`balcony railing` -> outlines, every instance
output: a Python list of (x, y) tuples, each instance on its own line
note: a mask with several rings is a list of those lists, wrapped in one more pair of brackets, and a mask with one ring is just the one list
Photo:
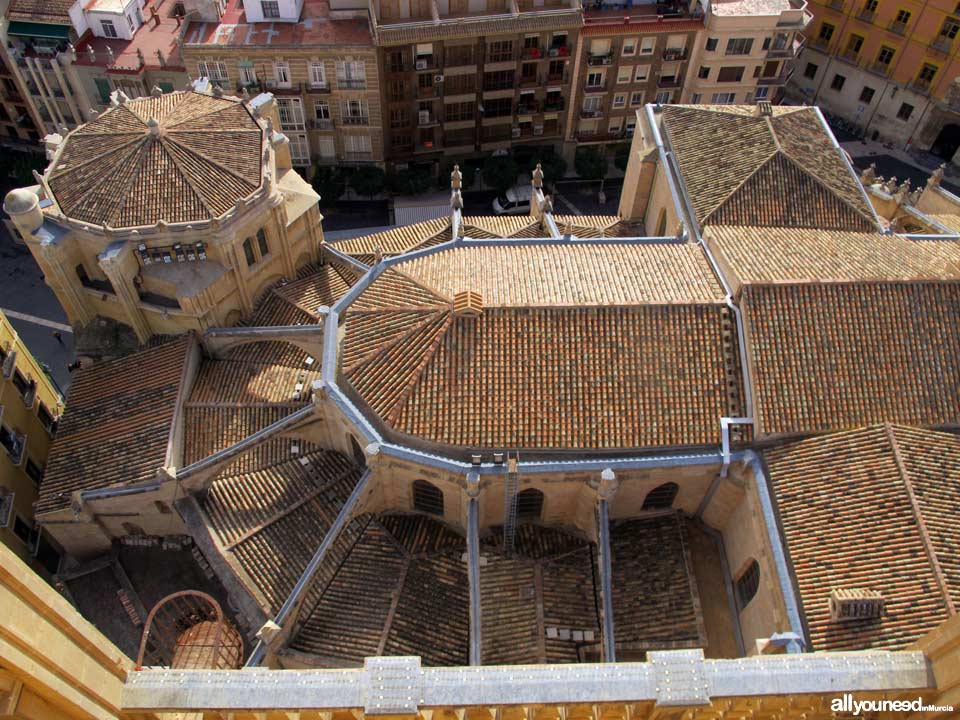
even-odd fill
[(768, 86), (781, 85), (786, 82), (786, 78), (783, 74), (775, 76), (769, 77), (762, 77), (758, 78), (757, 83), (760, 86)]
[(657, 83), (657, 88), (678, 88), (681, 84), (681, 78), (677, 76), (666, 76), (658, 78)]
[(246, 88), (249, 93), (258, 93), (262, 91), (262, 85), (260, 81), (256, 81), (249, 83), (245, 83), (241, 81), (237, 83), (236, 88), (238, 93), (242, 93), (243, 89)]
[(518, 54), (513, 51), (492, 51), (487, 49), (486, 62), (489, 63), (510, 62), (518, 59)]
[(585, 119), (596, 118), (601, 117), (603, 113), (600, 109), (593, 110), (587, 109), (581, 109), (580, 113), (580, 117)]
[(547, 82), (553, 83), (562, 82), (568, 82), (569, 79), (567, 73), (547, 73), (546, 78)]
[(601, 93), (607, 91), (606, 82), (599, 85), (589, 85), (585, 87), (584, 92), (589, 93)]
[(952, 44), (952, 40), (943, 36), (939, 36), (929, 44), (929, 48), (935, 52), (947, 54), (950, 52)]
[(687, 59), (688, 53), (686, 48), (667, 49), (662, 52), (662, 59), (665, 61), (679, 61)]
[(544, 101), (544, 111), (547, 112), (561, 111), (565, 109), (565, 99), (562, 97), (553, 100), (549, 99)]
[(826, 51), (829, 47), (830, 43), (830, 39), (826, 39), (818, 36), (810, 40), (810, 44), (813, 48)]
[(372, 160), (372, 151), (347, 151), (343, 154), (346, 161), (357, 161)]
[(331, 119), (314, 119), (311, 123), (311, 127), (316, 130), (333, 130), (335, 127), (335, 122)]
[(474, 65), (478, 63), (472, 52), (470, 53), (448, 53), (445, 57), (444, 63), (445, 67), (454, 67)]
[(353, 126), (360, 125), (369, 125), (369, 116), (343, 116), (341, 119), (341, 123), (345, 125), (349, 125)]
[(338, 89), (366, 89), (366, 79), (338, 79), (337, 82)]
[(588, 66), (607, 66), (612, 64), (613, 58), (612, 52), (600, 55), (588, 55), (587, 62)]
[(494, 91), (514, 88), (514, 80), (509, 81), (496, 81), (484, 83), (483, 88), (484, 91)]
[(902, 36), (906, 33), (907, 23), (895, 20), (889, 23), (888, 28), (889, 31)]
[(26, 435), (19, 435), (3, 426), (0, 426), (0, 443), (9, 455), (11, 459), (12, 464), (19, 466), (23, 458), (24, 454), (26, 439)]
[(862, 9), (857, 16), (859, 20), (866, 22), (872, 23), (874, 19), (876, 14), (875, 10)]
[(840, 53), (840, 59), (846, 61), (855, 65), (857, 65), (859, 61), (859, 50), (845, 50)]
[(521, 75), (519, 79), (519, 85), (522, 87), (528, 87), (535, 86), (540, 84), (540, 78), (536, 75), (528, 75), (530, 76)]
[(418, 85), (417, 88), (416, 94), (418, 98), (433, 98), (440, 97), (442, 93), (440, 85), (434, 85), (424, 86)]
[(331, 88), (329, 83), (314, 83), (310, 82), (306, 87), (307, 92), (312, 93), (331, 93)]
[(930, 91), (931, 83), (933, 81), (918, 78), (908, 84), (913, 91), (923, 93), (927, 93)]
[(536, 101), (524, 103), (518, 103), (516, 106), (516, 114), (521, 115), (531, 115), (540, 112), (540, 103)]
[(271, 92), (282, 95), (302, 95), (304, 92), (304, 83), (290, 82), (282, 83), (276, 80), (266, 80), (266, 86)]
[(890, 72), (890, 65), (886, 63), (877, 61), (873, 63), (869, 68), (870, 72), (886, 77)]
[(525, 47), (521, 49), (521, 58), (527, 60), (538, 60), (546, 57), (546, 52), (544, 47)]

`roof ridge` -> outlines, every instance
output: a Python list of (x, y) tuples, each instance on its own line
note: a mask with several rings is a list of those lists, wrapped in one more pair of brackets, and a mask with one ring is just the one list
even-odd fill
[[(385, 344), (372, 349), (349, 364), (342, 367), (342, 371), (347, 377), (351, 376), (354, 372), (373, 358), (387, 351), (421, 329), (426, 324), (442, 313), (442, 310), (421, 311), (417, 310), (402, 310), (398, 312), (410, 313), (415, 312), (424, 312), (424, 317), (410, 326), (402, 332), (395, 335)], [(377, 315), (381, 315), (387, 312), (391, 312), (391, 309), (381, 309), (377, 311)]]
[[(873, 227), (877, 227), (877, 232), (880, 232), (875, 219), (862, 210), (858, 208), (851, 202), (840, 194), (817, 173), (794, 157), (786, 149), (780, 149), (781, 153), (815, 181), (833, 197), (851, 209), (858, 215), (867, 219)], [(779, 139), (777, 143), (780, 148)], [(858, 183), (860, 181), (854, 178)]]
[[(700, 227), (705, 227), (709, 222), (711, 217), (733, 197), (736, 193), (740, 191), (747, 182), (754, 177), (759, 171), (765, 167), (775, 158), (783, 152), (779, 148), (779, 143), (775, 141), (776, 149), (747, 175), (726, 195), (715, 206), (705, 213), (703, 220), (699, 222)], [(727, 113), (732, 115), (734, 113)]]
[[(227, 100), (228, 105), (220, 105), (202, 113), (191, 115), (175, 121), (166, 125), (168, 129), (173, 128), (186, 122), (190, 122), (221, 111), (234, 104)], [(170, 109), (171, 111), (190, 101), (191, 98), (203, 97), (206, 100), (219, 100), (221, 99), (206, 95), (201, 96), (196, 93), (188, 92), (184, 92), (180, 94), (182, 98), (181, 102), (177, 103)], [(171, 114), (168, 111), (167, 115)]]
[[(191, 190), (205, 209), (210, 217), (216, 217), (217, 214), (212, 207), (208, 204), (207, 200), (196, 185), (190, 175), (182, 165), (180, 159), (167, 147), (168, 137), (161, 136), (157, 145), (169, 157), (171, 161), (176, 167), (182, 179)], [(205, 159), (194, 151), (182, 148), (176, 143), (171, 143), (176, 147), (195, 156), (199, 160), (204, 161)], [(141, 154), (145, 157), (148, 153)]]
[(894, 457), (898, 472), (905, 487), (913, 515), (916, 521), (922, 543), (927, 554), (945, 602), (947, 611), (951, 615), (956, 615), (957, 611), (952, 598), (938, 558), (928, 532), (922, 510), (916, 497), (910, 475), (904, 463), (895, 432), (889, 422), (884, 422), (885, 433)]
[(442, 322), (433, 334), (433, 339), (423, 352), (420, 362), (409, 376), (408, 381), (389, 414), (385, 419), (391, 425), (395, 425), (398, 419), (399, 413), (417, 384), (426, 367), (433, 358), (438, 350), (441, 338), (446, 334), (453, 322), (454, 315), (452, 310), (447, 312)]
[[(113, 165), (112, 172), (105, 172), (75, 200), (70, 203), (75, 208), (84, 205), (90, 196), (124, 170), (124, 160), (129, 160), (138, 150), (138, 145), (142, 145), (145, 141), (145, 135), (136, 143), (130, 143), (129, 147), (125, 145), (126, 151), (123, 157), (117, 158)], [(119, 215), (119, 210), (111, 216), (103, 218), (100, 223), (90, 221), (92, 225), (104, 225), (112, 223)], [(71, 174), (69, 170), (61, 175), (51, 176), (51, 180), (61, 181)], [(53, 189), (54, 199), (60, 207), (62, 213), (64, 209), (61, 200), (57, 198), (57, 190)], [(140, 151), (141, 158), (146, 154)], [(129, 176), (134, 178), (134, 173)]]
[[(137, 161), (129, 175), (130, 187), (134, 186), (136, 180), (143, 171), (143, 168), (150, 150), (144, 147), (147, 144), (149, 136), (145, 135), (141, 138), (140, 145), (140, 150), (138, 154)], [(133, 192), (127, 192), (122, 198), (120, 202), (116, 204), (114, 213), (110, 219), (111, 224), (119, 220), (122, 216), (124, 209), (133, 197)], [(117, 173), (112, 173), (109, 177), (113, 177)], [(122, 167), (122, 164), (118, 163), (118, 167)]]
[[(87, 159), (74, 163), (68, 163), (66, 169), (58, 165), (55, 169), (55, 173), (51, 174), (50, 179), (58, 178), (67, 175), (76, 170), (84, 167), (104, 157), (121, 151), (137, 141), (142, 141), (145, 134), (141, 133), (129, 132), (131, 133), (102, 133), (98, 135), (114, 137), (129, 135), (131, 139), (127, 142), (123, 143), (116, 147), (106, 150)], [(92, 135), (82, 136), (89, 137)]]

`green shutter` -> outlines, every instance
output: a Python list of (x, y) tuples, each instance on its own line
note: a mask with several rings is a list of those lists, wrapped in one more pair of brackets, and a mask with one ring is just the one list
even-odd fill
[(109, 81), (101, 78), (95, 78), (95, 83), (102, 103), (106, 104), (110, 102), (111, 88)]

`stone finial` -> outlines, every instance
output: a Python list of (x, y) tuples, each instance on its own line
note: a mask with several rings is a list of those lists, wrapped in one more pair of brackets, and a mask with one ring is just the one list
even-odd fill
[(927, 181), (927, 187), (935, 188), (940, 186), (945, 173), (946, 164), (942, 163), (938, 168), (933, 171)]
[(212, 94), (215, 98), (219, 98), (223, 96), (223, 89), (218, 85), (214, 85), (212, 88)]
[(35, 169), (32, 170), (33, 177), (37, 184), (42, 184), (43, 176)]
[(454, 165), (453, 169), (451, 173), (451, 188), (455, 191), (459, 191), (462, 187), (462, 174), (459, 168), (459, 165)]
[(549, 196), (545, 196), (541, 209), (543, 214), (553, 213), (553, 206), (552, 197), (548, 195)]
[(884, 185), (884, 189), (887, 193), (892, 195), (896, 191), (897, 185), (897, 180), (896, 176), (892, 176)]
[(216, 231), (220, 229), (221, 223), (218, 217), (213, 217), (210, 222), (210, 228), (212, 231)]
[(92, 45), (87, 45), (87, 55), (90, 62), (96, 62), (96, 54), (95, 50)]
[(151, 96), (154, 97), (160, 97), (163, 93), (162, 89), (158, 86), (156, 84), (151, 90)]
[(168, 225), (164, 219), (157, 220), (156, 227), (159, 232), (164, 232), (168, 229)]
[(151, 117), (147, 121), (147, 126), (151, 135), (154, 136), (159, 136), (161, 129), (159, 122), (155, 118)]
[(143, 52), (141, 48), (137, 48), (136, 51), (137, 56), (141, 66), (145, 65), (145, 57)]
[(923, 190), (922, 188), (917, 188), (908, 196), (907, 200), (908, 204), (912, 205), (916, 205), (918, 203)]
[(876, 178), (876, 163), (872, 163), (860, 174), (860, 182), (865, 186), (869, 186), (873, 184)]
[(677, 224), (677, 238), (678, 240), (683, 237), (683, 235), (687, 230), (687, 226), (683, 224), (683, 218)]
[(106, 50), (108, 57), (108, 64), (111, 65), (115, 62), (115, 58), (114, 53), (111, 47), (107, 46)]
[(382, 261), (383, 257), (383, 252), (381, 247), (378, 244), (374, 249), (374, 257), (375, 263), (373, 264), (378, 264)]
[(155, 52), (159, 63), (161, 67), (166, 67), (166, 59), (160, 49), (157, 49)]
[(910, 192), (911, 181), (908, 177), (896, 190), (894, 197), (898, 204), (902, 204)]
[(532, 173), (532, 183), (533, 187), (538, 189), (542, 188), (543, 184), (543, 172), (541, 163), (538, 162)]
[(246, 86), (244, 86), (241, 91), (241, 96), (244, 102), (248, 102), (250, 98), (250, 95), (248, 90)]
[(572, 220), (568, 219), (565, 226), (564, 231), (564, 235), (573, 237), (574, 233), (574, 228)]
[(268, 117), (266, 127), (266, 135), (268, 139), (272, 138), (274, 131), (273, 123), (272, 118)]
[(619, 482), (614, 471), (610, 468), (605, 468), (601, 473), (600, 480), (597, 487), (597, 493), (599, 499), (608, 501), (612, 500), (619, 486)]
[(97, 119), (99, 115), (98, 111), (92, 108), (88, 110), (88, 117), (90, 121)]

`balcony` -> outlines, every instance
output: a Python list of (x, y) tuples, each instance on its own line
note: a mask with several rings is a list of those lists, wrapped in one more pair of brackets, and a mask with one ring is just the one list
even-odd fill
[(507, 52), (501, 51), (493, 52), (488, 49), (485, 59), (486, 64), (487, 63), (515, 62), (519, 57), (519, 53), (512, 51)]
[(453, 67), (458, 67), (476, 65), (477, 61), (473, 52), (465, 53), (450, 52), (445, 55), (444, 66), (448, 68)]
[(331, 89), (329, 83), (311, 83), (306, 86), (307, 93), (315, 94), (330, 93)]
[(662, 59), (665, 61), (679, 61), (686, 60), (688, 56), (687, 48), (675, 48), (673, 49), (667, 49), (662, 52)]
[(776, 86), (785, 84), (787, 78), (785, 74), (779, 74), (779, 75), (768, 77), (762, 77), (758, 78), (757, 83), (760, 86)]
[(594, 110), (588, 109), (581, 109), (580, 113), (580, 117), (584, 119), (590, 119), (602, 117), (603, 111), (599, 109)]
[(517, 103), (515, 111), (517, 115), (531, 115), (540, 112), (540, 103), (536, 100), (523, 103)]
[(823, 51), (827, 51), (829, 47), (830, 43), (830, 39), (826, 39), (818, 36), (810, 40), (810, 46), (815, 49)]
[(418, 85), (416, 93), (417, 98), (436, 98), (442, 96), (441, 86), (437, 85), (422, 86)]
[(894, 20), (888, 24), (888, 30), (893, 33), (899, 35), (904, 36), (906, 32), (907, 23)]
[(344, 151), (343, 156), (344, 160), (356, 162), (367, 161), (372, 160), (373, 156), (372, 151)]
[(524, 47), (521, 51), (521, 57), (525, 60), (535, 60), (544, 59), (546, 56), (546, 52), (544, 48), (540, 47)]
[(930, 91), (932, 80), (918, 78), (908, 84), (908, 87), (915, 92), (926, 94)]
[(399, 62), (397, 63), (392, 63), (387, 67), (386, 72), (389, 74), (402, 74), (412, 70), (412, 66), (407, 63)]
[(677, 76), (664, 76), (658, 78), (657, 83), (658, 88), (666, 89), (677, 88), (681, 86), (681, 78)]
[(839, 59), (840, 59), (855, 66), (859, 64), (859, 50), (843, 50), (839, 55)]
[(601, 93), (606, 92), (607, 86), (606, 88), (607, 83), (605, 82), (599, 85), (589, 85), (585, 87), (584, 92), (587, 93)]
[(362, 90), (367, 88), (366, 79), (337, 79), (337, 86), (339, 90)]
[(341, 119), (341, 124), (349, 126), (358, 126), (369, 125), (369, 116), (343, 116)]
[(272, 92), (277, 95), (287, 95), (298, 96), (304, 94), (304, 83), (299, 83), (289, 82), (283, 83), (276, 80), (266, 80), (266, 87)]
[(510, 89), (514, 88), (515, 84), (513, 80), (508, 81), (499, 81), (484, 83), (483, 87), (483, 91), (486, 92)]
[(885, 77), (889, 76), (890, 70), (890, 65), (886, 63), (877, 61), (873, 63), (868, 69), (872, 73)]
[(311, 121), (311, 126), (313, 130), (328, 131), (335, 129), (335, 122), (331, 119), (315, 119)]
[(567, 44), (557, 45), (557, 46), (548, 48), (546, 53), (548, 58), (559, 58), (568, 57), (570, 53), (569, 47)]
[(587, 62), (588, 66), (608, 66), (612, 64), (613, 58), (613, 53), (611, 52), (601, 55), (588, 55)]
[(543, 108), (545, 112), (554, 112), (563, 111), (565, 108), (565, 99), (562, 97), (554, 99), (547, 98), (544, 102)]
[(236, 84), (237, 93), (242, 93), (245, 88), (252, 95), (262, 92), (262, 84), (258, 81), (248, 83), (240, 82)]
[(546, 81), (549, 83), (564, 83), (569, 82), (569, 76), (565, 73), (548, 73), (546, 76)]
[(429, 56), (420, 56), (415, 59), (414, 67), (416, 71), (422, 71), (433, 70), (437, 68), (435, 57), (431, 55)]
[(944, 36), (940, 36), (931, 42), (928, 47), (935, 52), (943, 54), (949, 54), (951, 50), (952, 40)]
[(857, 15), (857, 19), (868, 23), (872, 23), (876, 15), (875, 10), (864, 9)]
[(22, 461), (24, 454), (26, 439), (24, 434), (18, 435), (13, 431), (4, 426), (0, 425), (0, 443), (9, 455), (13, 464), (18, 466)]
[(529, 87), (538, 86), (541, 82), (541, 78), (536, 75), (528, 75), (530, 76), (521, 75), (519, 81), (519, 87)]

